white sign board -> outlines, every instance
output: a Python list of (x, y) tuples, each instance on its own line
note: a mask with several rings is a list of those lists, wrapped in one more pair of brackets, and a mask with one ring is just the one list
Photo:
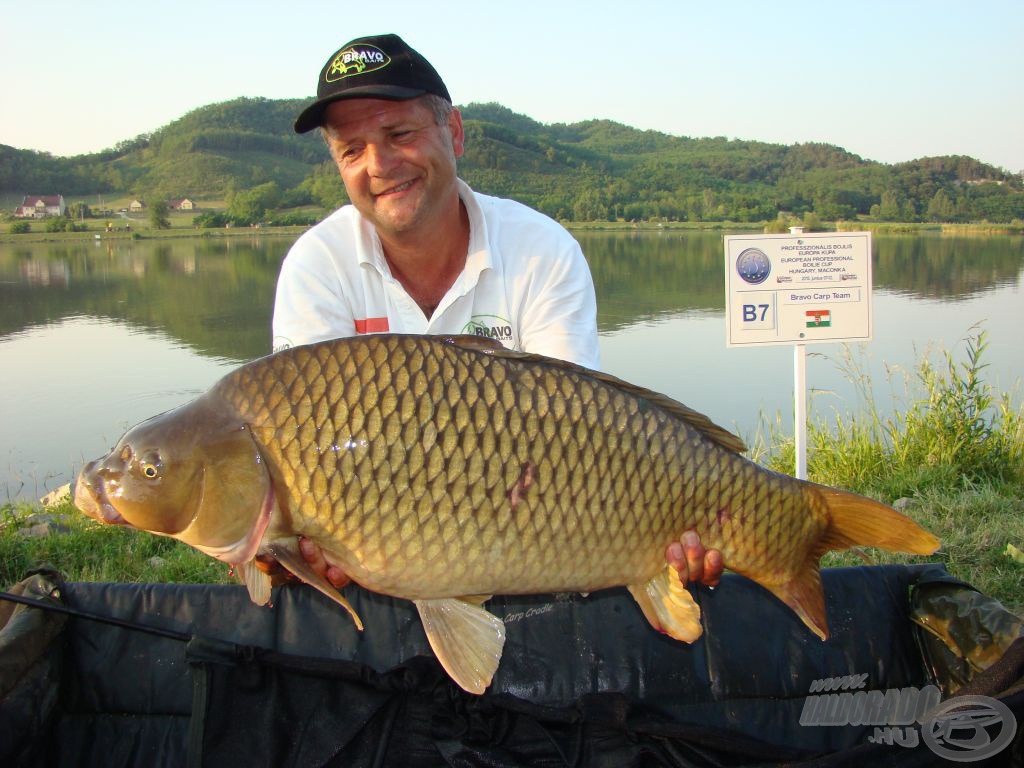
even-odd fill
[(872, 337), (871, 294), (871, 232), (827, 232), (802, 234), (725, 236), (726, 341), (729, 347), (844, 341), (869, 341)]

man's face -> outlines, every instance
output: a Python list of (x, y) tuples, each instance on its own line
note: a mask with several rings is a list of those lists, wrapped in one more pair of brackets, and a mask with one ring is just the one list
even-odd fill
[(463, 129), (459, 111), (453, 110), (446, 125), (438, 125), (433, 113), (423, 99), (396, 101), (377, 99), (352, 99), (332, 103), (325, 112), (328, 143), (352, 203), (377, 229), (384, 238), (428, 230), (449, 207), (457, 203), (456, 160), (463, 153)]

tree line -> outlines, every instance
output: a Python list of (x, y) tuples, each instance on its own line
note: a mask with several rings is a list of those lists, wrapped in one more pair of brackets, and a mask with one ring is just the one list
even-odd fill
[[(790, 146), (717, 137), (678, 137), (603, 120), (546, 125), (497, 104), (471, 104), (462, 108), (467, 135), (465, 156), (459, 161), (460, 175), (478, 191), (515, 198), (557, 219), (583, 221), (761, 221), (812, 214), (824, 220), (871, 218), (882, 221), (1010, 221), (1024, 218), (1024, 185), (1020, 176), (964, 156), (924, 158), (893, 165), (868, 161), (832, 145), (813, 143)], [(343, 186), (316, 131), (298, 137), (290, 126), (304, 101), (243, 98), (199, 108), (153, 133), (128, 139), (103, 152), (69, 158), (0, 146), (0, 191), (12, 194), (128, 194), (155, 200), (179, 197), (228, 199), (229, 210), (219, 214), (239, 223), (287, 216), (286, 209), (311, 206), (329, 210), (346, 202)], [(295, 223), (311, 218), (309, 211), (292, 216)]]

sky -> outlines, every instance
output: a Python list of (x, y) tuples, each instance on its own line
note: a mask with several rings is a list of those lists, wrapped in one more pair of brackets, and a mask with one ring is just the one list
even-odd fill
[(396, 32), (434, 64), (457, 104), (497, 102), (543, 123), (604, 119), (684, 137), (719, 136), (776, 143), (823, 142), (838, 145), (866, 159), (890, 163), (945, 154), (968, 155), (1009, 171), (1024, 171), (1024, 0), (903, 0), (730, 2), (726, 0), (605, 0), (374, 2), (179, 0), (175, 2), (51, 0), (44, 5), (2, 0), (0, 7), (0, 144), (64, 155), (93, 152), (159, 128), (196, 107), (239, 97), (312, 98), (322, 64), (350, 38)]

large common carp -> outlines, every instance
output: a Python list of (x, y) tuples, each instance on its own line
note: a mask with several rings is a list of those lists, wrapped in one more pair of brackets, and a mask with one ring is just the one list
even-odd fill
[(665, 546), (693, 527), (706, 546), (721, 549), (725, 566), (758, 582), (791, 607), (817, 636), (828, 637), (818, 559), (827, 551), (861, 544), (927, 555), (939, 546), (936, 538), (896, 511), (872, 500), (769, 471), (742, 457), (743, 442), (703, 416), (667, 397), (565, 362), (510, 350), (479, 337), (371, 335), (292, 348), (242, 366), (194, 401), (130, 429), (108, 456), (84, 466), (76, 485), (76, 505), (95, 518), (172, 536), (239, 568), (256, 603), (269, 601), (270, 578), (253, 564), (255, 557), (268, 554), (346, 607), (362, 626), (345, 599), (307, 567), (297, 548), (298, 534), (322, 546), (326, 558), (366, 589), (415, 601), (432, 648), (453, 679), (467, 691), (483, 692), (501, 658), (504, 624), (480, 605), (492, 594), (591, 591), (626, 584), (652, 626), (688, 643), (701, 634), (699, 608), (665, 559)]

